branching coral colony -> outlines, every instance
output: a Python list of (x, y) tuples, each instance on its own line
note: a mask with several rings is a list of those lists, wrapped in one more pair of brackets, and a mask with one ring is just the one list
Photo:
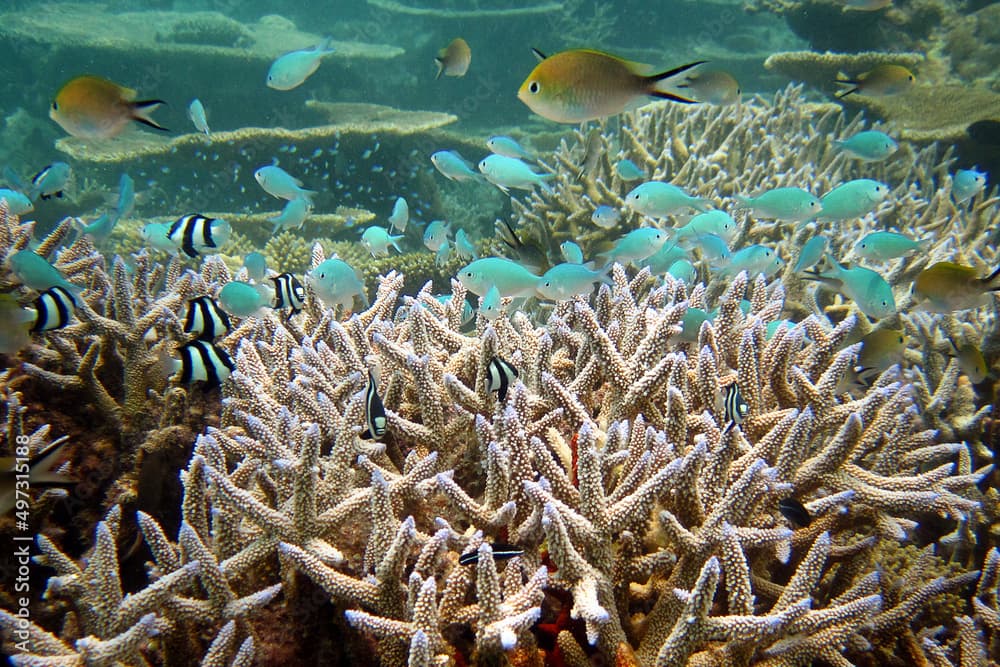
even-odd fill
[[(317, 661), (324, 639), (302, 641), (289, 618), (339, 640), (338, 655), (387, 665), (482, 664), (762, 665), (885, 664), (891, 656), (920, 665), (977, 665), (996, 647), (1000, 553), (975, 541), (973, 527), (992, 517), (996, 502), (975, 488), (993, 466), (976, 467), (979, 427), (986, 412), (943, 349), (944, 334), (964, 325), (950, 318), (903, 317), (904, 327), (933, 333), (923, 348), (852, 394), (839, 390), (859, 350), (846, 342), (859, 317), (835, 303), (770, 332), (768, 325), (813, 303), (792, 275), (773, 281), (741, 274), (695, 286), (617, 267), (594, 297), (560, 302), (544, 317), (520, 310), (462, 332), (465, 290), (456, 280), (451, 299), (441, 302), (427, 288), (407, 297), (398, 272), (380, 277), (369, 309), (340, 318), (310, 298), (302, 315), (244, 320), (232, 334), (237, 369), (225, 385), (222, 424), (201, 434), (184, 473), (181, 526), (175, 539), (149, 514), (137, 517), (152, 557), (147, 587), (124, 596), (115, 545), (121, 514), (113, 508), (98, 528), (94, 551), (82, 566), (41, 536), (39, 562), (55, 569), (45, 597), (71, 611), (60, 637), (32, 624), (30, 649), (13, 658), (18, 665), (79, 665), (199, 660), (206, 665)], [(648, 111), (626, 118), (622, 132), (645, 150), (658, 177), (681, 173), (702, 195), (730, 195), (795, 179), (786, 172), (772, 173), (757, 153), (738, 154), (761, 117), (774, 129), (804, 123), (790, 93), (737, 110), (701, 111), (670, 121), (675, 111)], [(996, 205), (976, 199), (971, 213), (961, 213), (932, 183), (948, 166), (928, 150), (905, 164), (913, 186), (896, 185), (897, 211), (926, 227), (960, 231), (967, 259), (994, 260), (983, 239), (997, 218)], [(553, 217), (581, 200), (567, 161), (553, 187), (566, 198), (531, 199), (526, 212)], [(361, 440), (370, 367), (386, 410), (387, 432), (382, 441)], [(520, 371), (504, 399), (489, 390), (489, 365), (499, 355)], [(815, 130), (799, 159), (817, 161), (809, 182), (837, 179)], [(740, 425), (730, 426), (718, 396), (736, 382), (750, 410)], [(887, 548), (918, 539), (918, 521), (937, 516), (948, 528), (892, 560)], [(948, 242), (892, 269), (896, 285), (931, 258), (957, 256)], [(692, 339), (680, 335), (686, 310), (719, 308)], [(783, 518), (778, 505), (791, 497), (803, 503), (813, 520), (802, 527)], [(800, 146), (777, 135), (769, 149), (778, 170)], [(665, 128), (673, 121), (691, 152), (661, 151)], [(611, 178), (576, 186), (619, 198), (623, 186)], [(18, 619), (0, 613), (8, 651)], [(984, 567), (945, 561), (963, 552)], [(773, 228), (748, 226), (744, 233), (779, 236)], [(715, 190), (724, 168), (733, 181), (727, 190)], [(845, 125), (824, 115), (815, 127)], [(854, 239), (867, 218), (843, 233)], [(271, 624), (290, 623), (277, 637)], [(317, 245), (312, 265), (325, 259)]]

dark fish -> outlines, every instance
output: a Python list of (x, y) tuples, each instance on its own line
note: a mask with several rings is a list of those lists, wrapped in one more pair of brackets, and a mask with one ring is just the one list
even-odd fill
[(180, 382), (186, 384), (198, 381), (203, 381), (209, 386), (218, 386), (235, 370), (235, 365), (228, 353), (211, 342), (203, 340), (194, 340), (182, 346), (178, 350), (181, 359), (175, 363), (175, 370), (180, 370)]
[[(507, 560), (522, 555), (525, 551), (513, 545), (502, 543), (491, 543), (494, 560)], [(478, 550), (470, 552), (461, 555), (459, 559), (459, 564), (464, 566), (474, 564), (479, 561), (479, 554)]]
[(291, 308), (288, 317), (298, 314), (301, 310), (305, 302), (305, 291), (301, 282), (292, 273), (283, 273), (272, 278), (275, 288), (275, 301), (274, 308), (278, 310), (286, 308)]
[(229, 225), (223, 220), (207, 217), (200, 214), (190, 214), (180, 218), (172, 224), (167, 233), (168, 238), (185, 253), (188, 257), (195, 258), (207, 250), (217, 248), (227, 241), (230, 233)]
[(11, 457), (0, 457), (0, 516), (4, 516), (15, 507), (17, 498), (17, 488), (18, 477), (27, 474), (28, 489), (64, 488), (76, 484), (77, 480), (62, 474), (51, 471), (57, 462), (61, 449), (68, 442), (68, 438), (62, 438), (53, 442), (37, 454), (18, 466), (18, 459)]
[(210, 341), (227, 334), (231, 331), (231, 324), (227, 313), (223, 311), (215, 300), (207, 296), (202, 296), (197, 298), (189, 300), (184, 325), (184, 332), (188, 334), (194, 334), (198, 340)]
[(812, 517), (802, 503), (793, 497), (789, 497), (779, 501), (778, 506), (780, 512), (789, 522), (798, 527), (805, 527), (811, 524)]
[(595, 127), (590, 130), (586, 140), (583, 159), (581, 163), (580, 169), (576, 177), (577, 182), (582, 180), (584, 176), (589, 176), (595, 169), (598, 163), (603, 148), (602, 133), (600, 127)]
[(735, 381), (727, 387), (724, 397), (724, 414), (727, 424), (722, 433), (724, 434), (729, 431), (732, 427), (743, 423), (749, 411), (749, 407), (743, 398)]
[(499, 401), (504, 401), (510, 386), (518, 376), (518, 370), (505, 360), (498, 356), (494, 356), (489, 363), (488, 369), (487, 388), (489, 392), (497, 392)]
[(379, 440), (385, 435), (387, 428), (387, 420), (384, 406), (377, 390), (377, 384), (370, 368), (368, 372), (369, 381), (365, 398), (365, 415), (366, 429), (359, 435), (363, 439), (370, 439)]
[(61, 286), (54, 286), (40, 293), (33, 304), (36, 312), (35, 320), (30, 330), (33, 333), (48, 331), (62, 328), (66, 326), (72, 316), (76, 306), (76, 301), (70, 292)]

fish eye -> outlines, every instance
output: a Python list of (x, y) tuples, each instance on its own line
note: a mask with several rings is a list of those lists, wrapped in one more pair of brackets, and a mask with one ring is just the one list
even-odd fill
[(473, 277), (473, 273), (470, 271), (466, 273), (466, 276), (471, 279)]
[(540, 90), (540, 84), (536, 81), (531, 81), (528, 87), (529, 92), (533, 94), (537, 94)]

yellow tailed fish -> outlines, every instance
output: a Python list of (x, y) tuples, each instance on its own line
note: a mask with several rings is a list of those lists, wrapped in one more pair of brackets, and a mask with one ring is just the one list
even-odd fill
[(900, 94), (908, 90), (915, 80), (915, 76), (906, 67), (890, 64), (880, 64), (853, 79), (837, 79), (835, 83), (850, 86), (848, 90), (838, 92), (836, 96), (842, 98), (853, 93), (859, 93), (867, 96), (878, 97)]
[(648, 67), (596, 50), (582, 49), (565, 51), (547, 58), (535, 48), (534, 52), (541, 60), (525, 80), (518, 91), (518, 98), (537, 114), (554, 121), (564, 123), (576, 123), (618, 114), (651, 96), (683, 103), (692, 103), (696, 101), (659, 88), (669, 79), (705, 61), (698, 61), (652, 75), (646, 74)]
[(168, 131), (150, 118), (150, 113), (165, 102), (159, 99), (136, 101), (136, 91), (95, 76), (85, 75), (74, 78), (63, 86), (57, 94), (50, 108), (50, 117), (72, 136), (87, 139), (105, 139), (117, 136), (134, 120), (159, 130)]
[(972, 267), (957, 264), (950, 262), (938, 262), (918, 274), (913, 285), (913, 294), (922, 307), (931, 312), (949, 312), (977, 307), (985, 303), (989, 292), (1000, 290), (1000, 285), (992, 284), (1000, 274), (1000, 267), (985, 277), (979, 277), (978, 271)]
[(985, 359), (980, 349), (975, 345), (968, 343), (958, 345), (954, 339), (948, 338), (955, 351), (955, 357), (958, 361), (961, 369), (973, 384), (980, 384), (985, 380), (988, 374), (988, 367)]
[(440, 50), (435, 60), (438, 66), (437, 79), (443, 74), (450, 77), (461, 77), (465, 75), (471, 63), (471, 49), (465, 40), (461, 38), (455, 38), (448, 46)]

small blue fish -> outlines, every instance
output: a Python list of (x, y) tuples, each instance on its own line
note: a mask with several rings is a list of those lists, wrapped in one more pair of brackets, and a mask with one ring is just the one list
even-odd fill
[(331, 45), (331, 39), (327, 38), (322, 43), (311, 48), (295, 51), (282, 55), (273, 62), (267, 75), (266, 85), (271, 88), (284, 91), (293, 89), (300, 85), (317, 70), (323, 57), (335, 52)]
[(7, 261), (10, 268), (20, 282), (29, 288), (40, 292), (57, 286), (67, 289), (72, 295), (78, 295), (83, 289), (79, 286), (75, 285), (67, 280), (60, 271), (53, 267), (47, 260), (30, 250), (21, 250), (10, 256)]
[(249, 279), (255, 282), (262, 282), (267, 276), (267, 264), (265, 256), (259, 252), (254, 251), (249, 253), (245, 256), (244, 263)]
[(766, 246), (755, 244), (741, 249), (732, 254), (729, 263), (719, 272), (724, 275), (733, 275), (746, 270), (752, 277), (761, 273), (770, 276), (775, 274), (780, 270), (784, 263), (775, 250)]
[(73, 221), (78, 225), (81, 232), (91, 238), (95, 244), (101, 244), (109, 238), (116, 225), (118, 218), (105, 213), (100, 216), (89, 224), (85, 224), (77, 218)]
[(390, 235), (387, 229), (381, 227), (373, 226), (367, 228), (363, 233), (361, 239), (362, 245), (371, 253), (372, 257), (385, 257), (389, 255), (388, 249), (390, 245), (395, 248), (398, 252), (402, 253), (402, 250), (398, 247), (397, 241), (403, 238), (403, 235)]
[(620, 239), (612, 250), (602, 254), (606, 259), (606, 264), (611, 264), (615, 262), (626, 264), (630, 262), (637, 263), (652, 256), (663, 247), (667, 239), (667, 233), (656, 228), (647, 227), (633, 230)]
[(536, 185), (547, 191), (552, 190), (545, 181), (556, 176), (552, 174), (540, 174), (533, 171), (530, 166), (518, 159), (494, 154), (483, 159), (479, 164), (479, 169), (485, 178), (506, 193), (512, 188), (532, 190)]
[(473, 180), (481, 180), (481, 175), (475, 172), (467, 161), (454, 151), (447, 150), (433, 153), (430, 157), (432, 163), (439, 172), (450, 180), (460, 181)]
[(864, 314), (875, 319), (883, 318), (896, 314), (896, 306), (892, 289), (882, 276), (873, 270), (858, 266), (846, 269), (827, 254), (827, 260), (833, 268), (830, 272), (809, 275), (809, 279), (821, 282), (838, 291), (853, 301)]
[(799, 257), (793, 269), (796, 273), (803, 271), (817, 264), (826, 252), (828, 245), (828, 240), (826, 236), (822, 235), (816, 235), (811, 237), (802, 247)]
[(254, 174), (255, 179), (266, 192), (276, 198), (291, 200), (301, 198), (311, 201), (311, 197), (317, 192), (304, 189), (302, 181), (292, 176), (276, 165), (267, 165), (257, 169)]
[(886, 159), (897, 151), (898, 145), (891, 137), (880, 131), (869, 130), (860, 132), (843, 141), (834, 141), (833, 144), (847, 154), (862, 161), (881, 161)]
[(955, 173), (952, 179), (951, 193), (956, 203), (962, 203), (972, 198), (977, 194), (985, 189), (988, 174), (985, 172), (980, 172), (974, 168), (967, 170), (960, 170)]
[(471, 292), (478, 295), (484, 295), (492, 286), (496, 286), (502, 297), (522, 297), (533, 296), (539, 281), (540, 277), (534, 274), (517, 262), (506, 258), (496, 257), (489, 257), (476, 260), (461, 269), (457, 275), (458, 280)]
[(297, 198), (288, 201), (280, 214), (269, 219), (273, 223), (272, 232), (272, 236), (283, 229), (300, 229), (313, 210), (312, 204), (308, 199), (302, 198)]
[(638, 263), (648, 267), (653, 274), (659, 274), (666, 273), (670, 267), (679, 260), (688, 258), (688, 254), (685, 249), (674, 243), (664, 244), (656, 253)]
[(632, 161), (628, 159), (620, 159), (615, 165), (615, 169), (617, 173), (622, 180), (627, 182), (645, 179), (647, 176), (646, 172), (639, 167)]
[(498, 288), (494, 284), (480, 297), (479, 304), (478, 313), (488, 321), (493, 322), (497, 320), (503, 312), (501, 296)]
[(773, 189), (753, 198), (741, 197), (735, 197), (742, 207), (751, 210), (756, 217), (788, 222), (801, 222), (812, 219), (821, 212), (822, 204), (820, 200), (807, 191), (800, 188), (790, 187), (783, 187)]
[(679, 259), (668, 268), (667, 273), (676, 279), (688, 284), (694, 284), (697, 279), (697, 271), (691, 262), (685, 259)]
[(823, 196), (820, 201), (822, 207), (817, 219), (831, 221), (839, 221), (861, 217), (874, 209), (889, 193), (888, 186), (870, 179), (857, 179), (841, 184)]
[(579, 245), (572, 241), (564, 241), (560, 246), (560, 251), (562, 256), (567, 262), (577, 264), (583, 264), (583, 255), (582, 250)]
[(702, 257), (712, 265), (717, 265), (722, 262), (727, 261), (731, 256), (730, 250), (725, 240), (721, 237), (715, 234), (704, 234), (695, 238), (695, 245), (701, 249), (702, 253)]
[(590, 294), (597, 283), (612, 284), (608, 274), (608, 268), (602, 271), (593, 270), (588, 266), (577, 263), (563, 263), (552, 267), (542, 275), (536, 290), (543, 298), (556, 301), (566, 300), (578, 295)]
[(127, 173), (123, 173), (120, 178), (118, 199), (116, 207), (116, 221), (126, 217), (134, 210), (136, 195), (134, 187), (134, 181)]
[(0, 189), (0, 199), (6, 202), (9, 211), (14, 215), (21, 216), (32, 211), (34, 207), (31, 199), (27, 196), (17, 191), (5, 188)]
[(450, 223), (442, 220), (435, 220), (429, 223), (424, 233), (423, 241), (425, 246), (433, 252), (437, 252), (443, 245), (447, 245), (449, 240), (448, 238), (450, 231)]
[(617, 226), (621, 216), (620, 210), (608, 205), (601, 205), (596, 208), (591, 217), (593, 222), (598, 226), (604, 229), (611, 229)]
[(658, 181), (649, 181), (638, 186), (628, 193), (625, 200), (626, 205), (641, 214), (652, 217), (663, 217), (688, 208), (692, 208), (700, 212), (706, 212), (711, 203), (709, 200), (688, 195), (684, 190), (674, 185)]
[(478, 259), (478, 254), (474, 244), (468, 237), (464, 229), (460, 229), (456, 232), (455, 239), (455, 249), (459, 256), (464, 259), (473, 260)]
[(682, 318), (681, 325), (682, 329), (679, 337), (681, 341), (692, 343), (698, 340), (700, 330), (703, 323), (712, 319), (709, 313), (702, 309), (694, 307), (689, 307)]
[(394, 203), (392, 212), (388, 219), (391, 229), (404, 232), (409, 220), (409, 207), (407, 201), (402, 197), (397, 197)]
[(200, 132), (204, 133), (206, 136), (210, 134), (205, 108), (200, 100), (196, 98), (190, 103), (188, 110), (188, 115), (196, 129)]
[(857, 242), (854, 247), (855, 253), (866, 260), (882, 262), (903, 256), (920, 249), (924, 246), (925, 242), (913, 240), (906, 236), (898, 233), (886, 231), (881, 231), (868, 234)]
[(487, 140), (486, 144), (490, 151), (495, 154), (511, 158), (522, 159), (533, 161), (535, 158), (533, 154), (525, 149), (515, 140), (506, 136), (492, 136)]
[(32, 186), (28, 195), (33, 201), (39, 198), (46, 200), (53, 196), (62, 197), (63, 191), (69, 180), (71, 173), (70, 165), (64, 162), (54, 162), (41, 170), (32, 178)]
[(705, 234), (713, 234), (723, 239), (727, 244), (733, 242), (739, 232), (739, 226), (729, 213), (719, 210), (714, 210), (696, 215), (685, 225), (674, 230), (673, 239), (679, 243), (691, 241)]
[(335, 308), (339, 305), (348, 308), (352, 307), (354, 297), (358, 296), (366, 308), (369, 303), (363, 284), (358, 277), (354, 269), (345, 262), (337, 258), (330, 258), (321, 263), (306, 274), (306, 281), (316, 295), (327, 307)]
[(444, 267), (451, 258), (452, 250), (452, 246), (446, 241), (437, 251), (435, 255), (435, 266)]
[(267, 312), (274, 297), (274, 293), (269, 286), (262, 284), (252, 285), (242, 281), (231, 281), (222, 287), (218, 296), (218, 301), (222, 309), (231, 315), (242, 318), (255, 317), (263, 317)]

